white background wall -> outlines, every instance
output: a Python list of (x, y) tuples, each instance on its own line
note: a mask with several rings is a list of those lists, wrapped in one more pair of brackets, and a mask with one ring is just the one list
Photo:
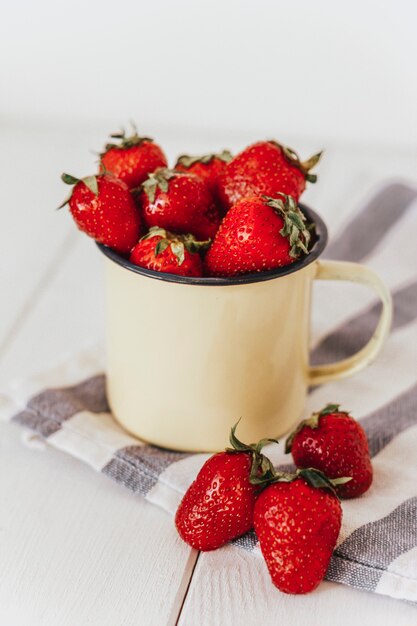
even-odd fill
[(0, 120), (4, 125), (22, 118), (40, 118), (54, 122), (83, 120), (87, 123), (107, 121), (116, 127), (130, 118), (136, 119), (141, 129), (148, 133), (155, 127), (235, 131), (242, 129), (264, 136), (318, 138), (321, 146), (324, 139), (340, 139), (410, 148), (417, 143), (417, 3), (413, 0), (350, 0), (346, 2), (331, 0), (162, 0), (145, 2), (141, 0), (75, 0), (64, 2), (49, 0), (3, 1), (0, 23)]

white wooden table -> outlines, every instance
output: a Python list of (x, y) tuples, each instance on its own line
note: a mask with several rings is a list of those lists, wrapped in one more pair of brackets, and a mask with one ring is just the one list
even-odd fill
[[(236, 561), (231, 571), (224, 558), (226, 548), (213, 553), (197, 554), (178, 539), (171, 517), (75, 460), (48, 447), (28, 445), (27, 436), (16, 426), (2, 423), (0, 427), (0, 620), (1, 626), (114, 626), (179, 624), (185, 626), (244, 624), (285, 624), (313, 626), (367, 624), (407, 626), (417, 623), (417, 609), (405, 603), (324, 582), (316, 592), (304, 597), (291, 597), (280, 593), (271, 585), (263, 562), (235, 549)], [(91, 241), (77, 233), (66, 211), (54, 212), (66, 192), (58, 177), (62, 170), (79, 175), (92, 173), (93, 158), (87, 149), (102, 147), (107, 129), (14, 122), (0, 126), (0, 203), (2, 218), (0, 337), (0, 386), (12, 377), (21, 376), (52, 365), (66, 353), (97, 341), (103, 336), (103, 293), (101, 261)], [(320, 170), (320, 182), (304, 196), (326, 219), (331, 230), (364, 200), (376, 185), (390, 177), (416, 177), (417, 155), (389, 147), (324, 144), (329, 148)], [(236, 149), (257, 138), (247, 135), (218, 138), (215, 133), (181, 136), (171, 132), (158, 132), (171, 158), (181, 151), (204, 151), (229, 146)], [(282, 136), (307, 152), (321, 147)]]

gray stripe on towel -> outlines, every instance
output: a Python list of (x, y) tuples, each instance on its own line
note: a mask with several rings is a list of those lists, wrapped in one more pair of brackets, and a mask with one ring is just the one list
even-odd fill
[(245, 549), (247, 551), (252, 551), (256, 546), (258, 542), (257, 536), (254, 530), (252, 530), (240, 537), (239, 537), (231, 542), (235, 546)]
[[(376, 303), (358, 316), (346, 322), (339, 328), (324, 338), (312, 352), (312, 364), (321, 365), (350, 356), (362, 348), (369, 339), (376, 327), (380, 313), (380, 304)], [(393, 304), (393, 319), (392, 330), (397, 330), (413, 321), (417, 318), (417, 280), (416, 280), (392, 292)]]
[(325, 578), (330, 581), (335, 582), (340, 582), (361, 590), (374, 591), (380, 579), (382, 572), (365, 563), (361, 563), (341, 557), (340, 558), (335, 552), (332, 556)]
[(13, 420), (42, 436), (47, 437), (59, 430), (63, 421), (67, 420), (80, 411), (89, 411), (95, 413), (106, 412), (110, 410), (107, 402), (105, 388), (105, 376), (101, 373), (74, 386), (54, 389), (47, 389), (33, 397), (29, 401), (26, 408), (13, 417)]
[(417, 546), (417, 497), (413, 497), (404, 502), (382, 519), (363, 525), (352, 533), (336, 550), (330, 564), (326, 577), (329, 580), (346, 583), (361, 588), (371, 590), (375, 589), (381, 577), (390, 564), (402, 554)]
[(154, 486), (158, 482), (160, 475), (168, 466), (189, 456), (189, 453), (183, 453), (164, 449), (149, 445), (142, 446), (129, 446), (121, 449), (116, 452), (113, 458), (102, 470), (102, 472), (117, 482), (123, 485), (132, 491), (145, 496)]
[(352, 220), (340, 234), (330, 243), (325, 252), (324, 257), (335, 260), (345, 260), (359, 262), (367, 256), (376, 248), (380, 241), (407, 210), (412, 201), (417, 197), (417, 192), (413, 188), (401, 183), (392, 185), (382, 190), (370, 201), (362, 212), (354, 216)]
[(386, 405), (380, 408), (360, 421), (366, 432), (368, 439), (371, 456), (375, 456), (399, 434), (408, 428), (417, 425), (417, 384), (405, 392)]

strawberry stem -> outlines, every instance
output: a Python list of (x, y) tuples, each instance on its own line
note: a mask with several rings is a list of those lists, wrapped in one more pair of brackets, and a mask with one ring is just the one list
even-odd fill
[(338, 485), (344, 484), (350, 481), (352, 477), (343, 477), (332, 479), (328, 477), (321, 471), (314, 468), (303, 468), (296, 470), (296, 478), (301, 477), (311, 486), (315, 488), (322, 489), (326, 489), (330, 491), (338, 498), (335, 488)]
[(315, 468), (299, 468), (293, 473), (278, 471), (272, 467), (272, 471), (263, 477), (264, 476), (250, 476), (250, 482), (255, 485), (259, 485), (265, 487), (278, 482), (292, 482), (300, 478), (302, 478), (311, 486), (318, 489), (325, 489), (331, 491), (332, 494), (338, 497), (335, 488), (339, 485), (344, 484), (350, 481), (352, 477), (342, 477), (333, 479), (328, 477), (322, 471)]
[(83, 177), (82, 181), (92, 193), (96, 196), (98, 196), (98, 186), (97, 177), (95, 176), (88, 176), (84, 178)]
[(262, 196), (266, 203), (266, 205), (271, 207), (284, 220), (284, 225), (280, 232), (281, 235), (287, 238), (290, 244), (290, 256), (296, 259), (303, 253), (308, 255), (308, 248), (311, 237), (309, 226), (304, 215), (298, 206), (294, 198), (279, 191), (280, 198), (274, 198), (267, 196)]
[(176, 168), (179, 164), (188, 169), (193, 165), (197, 163), (208, 164), (215, 158), (216, 158), (226, 163), (230, 161), (233, 157), (229, 150), (224, 150), (220, 153), (213, 153), (205, 155), (195, 156), (190, 156), (185, 154), (178, 157), (175, 167)]
[[(140, 188), (146, 193), (150, 202), (153, 203), (155, 199), (156, 193), (158, 188), (165, 193), (168, 191), (169, 185), (169, 181), (176, 176), (182, 174), (166, 168), (157, 168), (155, 171), (149, 174), (147, 179), (143, 182)], [(132, 190), (135, 192), (137, 190)]]
[(183, 235), (177, 235), (157, 226), (154, 226), (150, 228), (148, 233), (141, 237), (140, 241), (146, 240), (156, 236), (161, 237), (156, 244), (154, 252), (155, 256), (157, 256), (166, 250), (169, 246), (177, 259), (179, 267), (185, 261), (185, 249), (192, 254), (197, 253), (208, 248), (212, 241), (209, 239), (205, 241), (197, 241), (194, 236), (190, 233)]
[(305, 161), (301, 162), (297, 153), (291, 148), (283, 145), (273, 140), (270, 142), (280, 149), (290, 164), (298, 168), (304, 175), (307, 181), (313, 183), (317, 182), (317, 177), (315, 174), (311, 174), (310, 171), (319, 161), (324, 151), (321, 151), (314, 155)]
[[(340, 411), (340, 404), (332, 404), (328, 403), (323, 409), (321, 409), (318, 413), (319, 416), (325, 416), (334, 413), (339, 413)], [(348, 413), (345, 410), (344, 413)]]
[[(334, 404), (328, 403), (324, 408), (317, 412), (312, 413), (310, 417), (301, 421), (296, 428), (287, 438), (285, 444), (285, 452), (290, 454), (292, 447), (293, 443), (296, 436), (304, 427), (309, 427), (313, 429), (318, 428), (320, 422), (320, 418), (328, 415), (340, 412), (340, 404)], [(349, 413), (347, 411), (343, 411), (344, 415)]]
[(232, 448), (225, 448), (228, 453), (244, 452), (252, 454), (252, 462), (250, 474), (250, 482), (253, 484), (263, 484), (268, 481), (271, 481), (274, 475), (274, 469), (271, 460), (261, 453), (262, 448), (269, 443), (278, 443), (277, 439), (267, 438), (262, 439), (256, 444), (245, 444), (238, 439), (235, 433), (240, 420), (232, 427), (229, 439)]
[(66, 184), (71, 185), (75, 185), (80, 179), (68, 174), (64, 173), (61, 176), (61, 180)]
[[(98, 196), (98, 184), (96, 176), (88, 176), (81, 179), (75, 177), (66, 173), (61, 174), (61, 179), (65, 184), (73, 186), (82, 181), (87, 187), (94, 195)], [(62, 208), (70, 201), (72, 195), (72, 191), (67, 198), (57, 207), (57, 211)]]
[(109, 150), (114, 148), (121, 149), (127, 149), (132, 147), (137, 146), (144, 142), (153, 142), (153, 138), (139, 136), (137, 130), (136, 125), (131, 120), (130, 125), (131, 123), (133, 134), (127, 137), (126, 132), (123, 128), (120, 131), (110, 134), (110, 138), (118, 140), (118, 143), (111, 142), (106, 144), (104, 149), (100, 156), (102, 156)]

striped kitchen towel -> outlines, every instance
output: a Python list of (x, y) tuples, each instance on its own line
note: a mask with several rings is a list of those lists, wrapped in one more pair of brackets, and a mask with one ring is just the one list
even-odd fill
[[(349, 379), (312, 389), (306, 406), (306, 415), (330, 402), (338, 402), (360, 420), (368, 435), (374, 466), (374, 481), (370, 490), (361, 498), (343, 502), (343, 523), (337, 547), (327, 573), (326, 579), (417, 603), (417, 247), (414, 239), (417, 228), (417, 190), (404, 184), (391, 184), (383, 188), (335, 237), (325, 253), (328, 258), (364, 262), (380, 274), (391, 288), (394, 305), (394, 319), (392, 332), (382, 353), (368, 369)], [(134, 492), (173, 513), (185, 491), (209, 455), (174, 452), (142, 443), (125, 432), (113, 419), (107, 405), (101, 348), (77, 355), (49, 373), (14, 383), (2, 397), (2, 413), (5, 418), (28, 428), (54, 446), (82, 460)], [(316, 363), (324, 363), (348, 356), (358, 349), (370, 335), (379, 315), (379, 306), (368, 292), (362, 293), (359, 286), (345, 287), (318, 284), (315, 288), (312, 359)], [(260, 553), (255, 534), (249, 533), (234, 542), (236, 546), (250, 551), (257, 557)], [(281, 444), (268, 446), (267, 451), (275, 464), (289, 466)]]

